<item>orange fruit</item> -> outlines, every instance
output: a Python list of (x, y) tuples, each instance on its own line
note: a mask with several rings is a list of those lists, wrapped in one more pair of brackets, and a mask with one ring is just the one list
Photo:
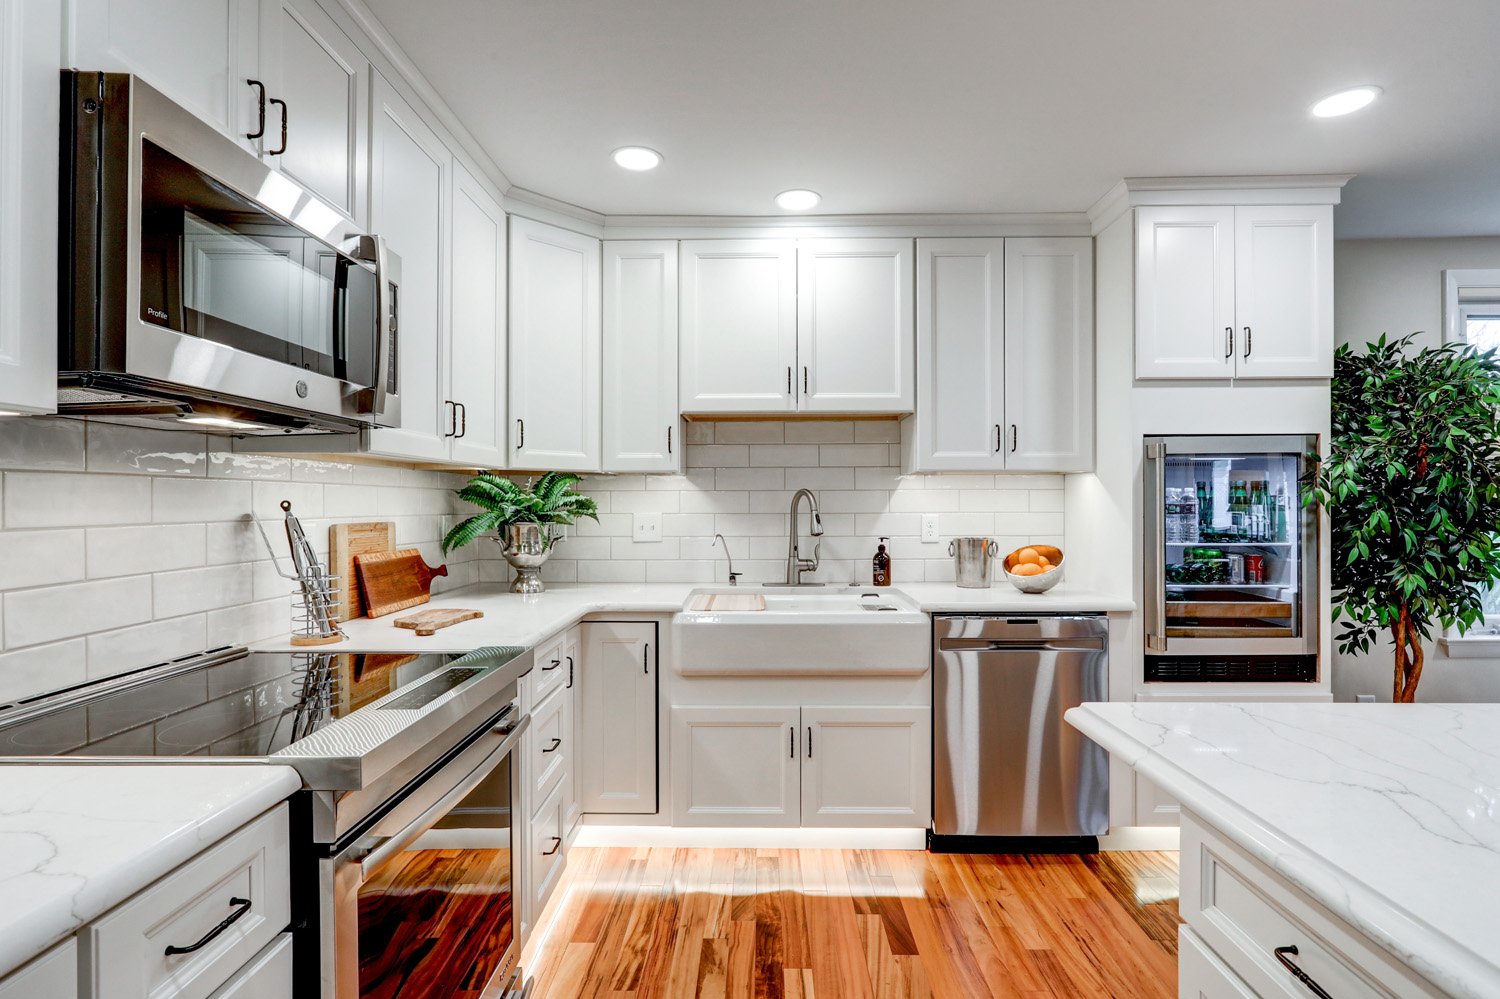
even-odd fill
[(1039, 564), (1023, 562), (1015, 566), (1010, 570), (1014, 575), (1025, 576), (1031, 576), (1041, 574), (1044, 570)]
[(1033, 548), (1028, 547), (1022, 549), (1016, 553), (1015, 559), (1018, 564), (1036, 564), (1040, 563), (1042, 556)]

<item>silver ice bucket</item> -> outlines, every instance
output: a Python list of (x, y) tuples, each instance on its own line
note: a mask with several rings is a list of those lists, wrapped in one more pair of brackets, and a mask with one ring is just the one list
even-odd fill
[(968, 588), (989, 588), (992, 583), (992, 566), (996, 553), (996, 543), (991, 539), (972, 537), (951, 539), (948, 552), (955, 560), (955, 578), (957, 586)]

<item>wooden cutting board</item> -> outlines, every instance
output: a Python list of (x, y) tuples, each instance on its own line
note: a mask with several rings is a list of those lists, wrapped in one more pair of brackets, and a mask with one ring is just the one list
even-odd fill
[(416, 548), (355, 556), (354, 561), (368, 618), (375, 618), (429, 602), (432, 578), (448, 575), (445, 564), (434, 569), (427, 566)]
[(723, 612), (740, 611), (764, 611), (766, 607), (765, 596), (758, 594), (703, 594), (694, 599), (690, 609), (694, 611), (719, 611)]
[(396, 627), (412, 629), (419, 636), (430, 636), (437, 630), (465, 621), (484, 617), (482, 611), (471, 609), (429, 609), (395, 619), (393, 623)]
[(345, 621), (362, 616), (365, 611), (354, 562), (356, 556), (373, 554), (393, 550), (395, 542), (395, 525), (391, 522), (365, 522), (330, 526), (329, 547), (329, 560), (330, 572), (339, 576), (336, 606), (338, 621)]

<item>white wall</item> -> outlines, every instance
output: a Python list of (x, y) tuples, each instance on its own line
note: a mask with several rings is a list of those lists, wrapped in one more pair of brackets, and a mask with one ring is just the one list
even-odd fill
[[(0, 703), (227, 644), (244, 644), (290, 631), (290, 583), (275, 574), (250, 512), (267, 522), (269, 536), (284, 557), (287, 547), (278, 503), (287, 498), (314, 544), (326, 559), (329, 523), (386, 519), (395, 523), (398, 545), (417, 547), (432, 565), (443, 561), (437, 542), (452, 522), (459, 476), (390, 467), (227, 453), (224, 439), (186, 432), (137, 429), (78, 419), (0, 419)], [(466, 550), (449, 558), (451, 577), (436, 580), (435, 590), (477, 580), (477, 554)]]
[[(1421, 330), (1421, 345), (1442, 343), (1442, 270), (1458, 268), (1500, 268), (1500, 237), (1480, 238), (1345, 240), (1335, 244), (1335, 315), (1337, 342), (1361, 344), (1376, 339), (1383, 331), (1394, 337)], [(1424, 701), (1500, 701), (1500, 658), (1450, 658), (1439, 644), (1430, 644), (1417, 696)], [(1370, 693), (1383, 702), (1391, 697), (1392, 647), (1388, 643), (1364, 656), (1334, 655), (1333, 679), (1335, 700), (1353, 700), (1356, 694)]]

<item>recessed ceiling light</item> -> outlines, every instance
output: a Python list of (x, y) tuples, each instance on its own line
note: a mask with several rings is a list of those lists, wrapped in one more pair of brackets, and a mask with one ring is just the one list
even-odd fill
[(1324, 98), (1313, 105), (1312, 110), (1313, 115), (1322, 118), (1341, 116), (1362, 109), (1374, 101), (1381, 92), (1380, 88), (1368, 85), (1353, 88), (1336, 93)]
[(649, 148), (640, 146), (627, 146), (616, 149), (612, 155), (614, 160), (620, 167), (634, 171), (643, 171), (652, 169), (659, 165), (662, 159), (661, 154)]
[(777, 195), (775, 200), (778, 206), (785, 210), (792, 211), (806, 211), (818, 205), (821, 199), (819, 193), (809, 190), (797, 189), (785, 191)]
[(229, 429), (261, 429), (262, 425), (257, 423), (240, 421), (225, 418), (208, 416), (179, 417), (179, 422)]

